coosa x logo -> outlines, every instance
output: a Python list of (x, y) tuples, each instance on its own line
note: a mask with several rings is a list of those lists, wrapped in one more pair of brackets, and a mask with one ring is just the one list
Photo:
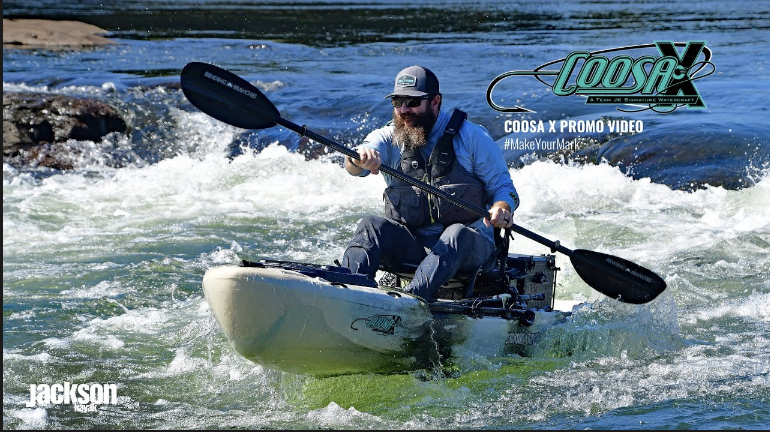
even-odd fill
[[(492, 99), (493, 89), (504, 79), (515, 76), (532, 76), (551, 88), (556, 96), (587, 95), (586, 104), (644, 104), (638, 110), (617, 109), (626, 113), (650, 109), (660, 113), (668, 113), (684, 106), (697, 109), (706, 109), (705, 104), (694, 84), (695, 80), (711, 75), (716, 69), (710, 61), (713, 54), (704, 42), (657, 42), (650, 44), (622, 47), (591, 52), (585, 51), (574, 51), (565, 58), (546, 63), (531, 71), (509, 71), (498, 76), (490, 84), (487, 91), (487, 101), (492, 108), (500, 112), (522, 113), (534, 111), (518, 106), (506, 107), (496, 104)], [(656, 47), (660, 56), (640, 55), (635, 58), (629, 55), (619, 55), (611, 59), (601, 54), (620, 51), (635, 52)], [(543, 70), (549, 66), (561, 64), (560, 70)], [(554, 77), (552, 82), (545, 82), (544, 76)], [(708, 65), (710, 69), (698, 75)], [(677, 47), (683, 48), (681, 55)]]

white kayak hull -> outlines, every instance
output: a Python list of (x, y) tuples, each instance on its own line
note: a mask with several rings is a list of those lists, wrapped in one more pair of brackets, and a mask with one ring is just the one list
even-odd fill
[(286, 371), (316, 375), (348, 373), (369, 370), (375, 372), (409, 368), (414, 360), (403, 355), (411, 349), (410, 344), (426, 334), (430, 324), (431, 314), (425, 303), (415, 297), (399, 293), (390, 294), (380, 289), (353, 285), (345, 287), (336, 286), (326, 281), (283, 269), (224, 266), (208, 270), (203, 279), (204, 293), (214, 316), (237, 352), (256, 363)]
[(458, 313), (432, 313), (425, 300), (399, 291), (351, 284), (332, 283), (324, 279), (281, 268), (222, 266), (208, 270), (203, 279), (204, 293), (213, 315), (235, 350), (244, 357), (266, 367), (287, 372), (320, 376), (356, 373), (401, 372), (438, 365), (453, 352), (469, 352), (490, 357), (521, 353), (537, 341), (538, 336), (545, 328), (566, 315), (560, 312), (535, 311), (534, 325), (525, 326), (514, 320), (495, 317), (474, 318)]

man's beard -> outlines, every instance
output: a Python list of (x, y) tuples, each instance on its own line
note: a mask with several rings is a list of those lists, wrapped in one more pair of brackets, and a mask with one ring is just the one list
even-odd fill
[(418, 148), (427, 145), (429, 134), (435, 124), (436, 118), (430, 110), (418, 115), (416, 114), (407, 113), (406, 116), (411, 116), (415, 125), (411, 126), (406, 125), (403, 119), (404, 114), (400, 114), (394, 110), (393, 117), (395, 128), (394, 136), (397, 143), (403, 144), (405, 148)]

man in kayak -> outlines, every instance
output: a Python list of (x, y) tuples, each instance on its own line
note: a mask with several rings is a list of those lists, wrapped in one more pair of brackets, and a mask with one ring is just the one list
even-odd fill
[(370, 133), (357, 149), (358, 161), (346, 156), (345, 168), (353, 176), (377, 175), (382, 164), (427, 183), (478, 207), (489, 209), (489, 216), (484, 218), (421, 190), (393, 176), (383, 174), (386, 185), (384, 196), (385, 217), (367, 216), (360, 221), (355, 234), (344, 254), (342, 264), (353, 272), (367, 274), (373, 279), (379, 267), (396, 270), (404, 265), (417, 266), (414, 277), (404, 290), (427, 299), (434, 299), (441, 286), (460, 272), (490, 271), (495, 262), (494, 227), (507, 228), (513, 225), (513, 213), (518, 206), (519, 199), (501, 150), (484, 127), (465, 120), (465, 113), (457, 109), (451, 114), (441, 111), (442, 99), (438, 79), (429, 69), (419, 66), (411, 66), (397, 73), (393, 92), (387, 96), (393, 104), (393, 120), (383, 127)]

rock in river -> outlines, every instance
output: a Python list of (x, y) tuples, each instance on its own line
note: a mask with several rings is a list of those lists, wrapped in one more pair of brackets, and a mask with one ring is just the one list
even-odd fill
[(706, 185), (719, 186), (733, 190), (752, 186), (754, 182), (770, 164), (770, 132), (767, 126), (752, 122), (734, 123), (729, 129), (723, 125), (700, 122), (684, 124), (668, 124), (633, 135), (614, 138), (602, 146), (597, 155), (597, 162), (605, 161), (635, 178), (647, 178), (656, 183), (665, 184), (674, 189), (685, 190), (699, 189)]
[(3, 93), (3, 161), (17, 168), (22, 166), (45, 167), (62, 170), (74, 168), (80, 146), (76, 143), (86, 141), (99, 142), (110, 133), (126, 133), (127, 125), (117, 110), (108, 104), (98, 100), (78, 98), (57, 94), (33, 93)]

